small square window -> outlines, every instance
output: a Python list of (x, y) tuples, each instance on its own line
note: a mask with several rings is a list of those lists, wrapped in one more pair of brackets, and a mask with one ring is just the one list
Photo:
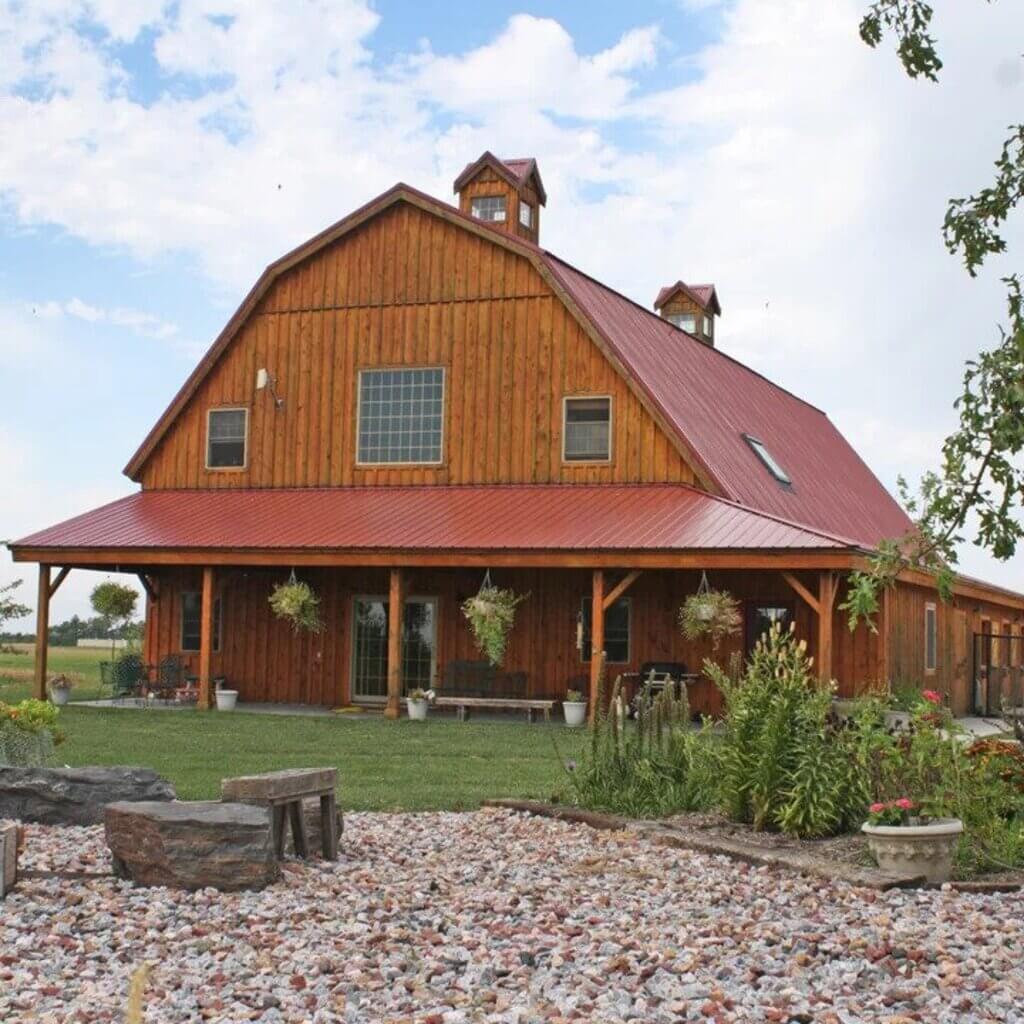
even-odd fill
[[(199, 652), (201, 644), (201, 593), (197, 591), (186, 591), (181, 593), (181, 644), (180, 648), (182, 652)], [(221, 647), (222, 617), (221, 597), (214, 598), (213, 613), (212, 646), (213, 652), (219, 652)]]
[[(630, 634), (631, 630), (631, 603), (629, 598), (621, 598), (605, 611), (605, 645), (606, 663), (611, 664), (628, 664), (631, 660)], [(583, 640), (581, 655), (582, 662), (590, 662), (592, 655), (592, 598), (584, 597), (581, 601)]]
[(249, 410), (242, 408), (210, 409), (208, 415), (206, 466), (209, 469), (232, 468), (244, 468), (246, 464), (247, 420)]
[(471, 213), (473, 217), (486, 221), (499, 222), (504, 222), (506, 218), (506, 196), (479, 196), (471, 199)]
[(791, 480), (787, 473), (769, 451), (763, 442), (749, 435), (743, 435), (744, 439), (763, 464), (777, 481), (787, 486), (791, 485)]
[(527, 228), (532, 228), (533, 224), (533, 209), (532, 205), (520, 199), (519, 208), (519, 221), (521, 225)]
[(564, 402), (563, 455), (565, 461), (609, 461), (611, 456), (611, 397), (583, 397), (577, 398), (566, 398)]

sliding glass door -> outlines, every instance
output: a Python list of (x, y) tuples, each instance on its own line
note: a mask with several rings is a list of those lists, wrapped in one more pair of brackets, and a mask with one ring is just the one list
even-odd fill
[[(367, 596), (354, 599), (353, 632), (352, 696), (354, 702), (383, 702), (387, 695), (388, 603), (387, 597)], [(402, 650), (404, 692), (417, 687), (428, 688), (433, 684), (436, 667), (436, 638), (437, 598), (408, 598), (404, 608)]]

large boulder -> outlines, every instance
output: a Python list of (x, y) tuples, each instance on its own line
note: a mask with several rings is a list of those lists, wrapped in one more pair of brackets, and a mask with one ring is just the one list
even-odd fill
[(136, 767), (89, 767), (56, 769), (38, 768), (0, 767), (0, 817), (51, 825), (91, 825), (103, 823), (106, 804), (122, 801), (172, 801), (177, 797), (173, 786), (151, 769)]
[(112, 855), (115, 874), (146, 886), (164, 886), (193, 890), (208, 887), (224, 890), (259, 889), (279, 878), (280, 869), (272, 846), (269, 809), (254, 805), (214, 801), (115, 803), (106, 807), (105, 820), (106, 841)]

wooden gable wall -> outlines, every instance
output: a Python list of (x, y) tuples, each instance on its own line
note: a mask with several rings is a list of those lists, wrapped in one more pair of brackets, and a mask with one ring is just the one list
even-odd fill
[[(504, 483), (695, 482), (694, 472), (527, 258), (409, 204), (399, 203), (279, 277), (145, 463), (140, 476), (145, 488), (172, 488)], [(446, 367), (445, 463), (438, 467), (359, 468), (355, 465), (357, 372), (360, 368), (398, 365)], [(561, 458), (562, 397), (575, 393), (613, 396), (613, 458), (610, 465), (564, 465)], [(230, 470), (205, 470), (206, 419), (208, 408), (242, 405), (250, 410), (247, 468)], [(263, 366), (277, 377), (284, 406), (276, 410), (268, 392), (254, 392), (256, 371)]]

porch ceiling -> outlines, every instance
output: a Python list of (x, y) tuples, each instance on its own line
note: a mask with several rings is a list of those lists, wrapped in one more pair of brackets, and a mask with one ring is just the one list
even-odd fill
[(583, 554), (676, 555), (716, 552), (721, 556), (791, 557), (803, 553), (829, 564), (859, 554), (850, 542), (768, 516), (686, 486), (653, 485), (553, 486), (502, 486), (177, 490), (143, 491), (11, 543), (15, 560), (65, 562), (90, 558), (107, 565), (115, 557), (127, 562), (198, 561), (214, 552), (264, 558), (358, 554), (376, 561), (392, 553), (417, 554), (429, 559), (471, 553), (493, 560), (499, 553), (525, 555), (560, 553), (576, 562)]

